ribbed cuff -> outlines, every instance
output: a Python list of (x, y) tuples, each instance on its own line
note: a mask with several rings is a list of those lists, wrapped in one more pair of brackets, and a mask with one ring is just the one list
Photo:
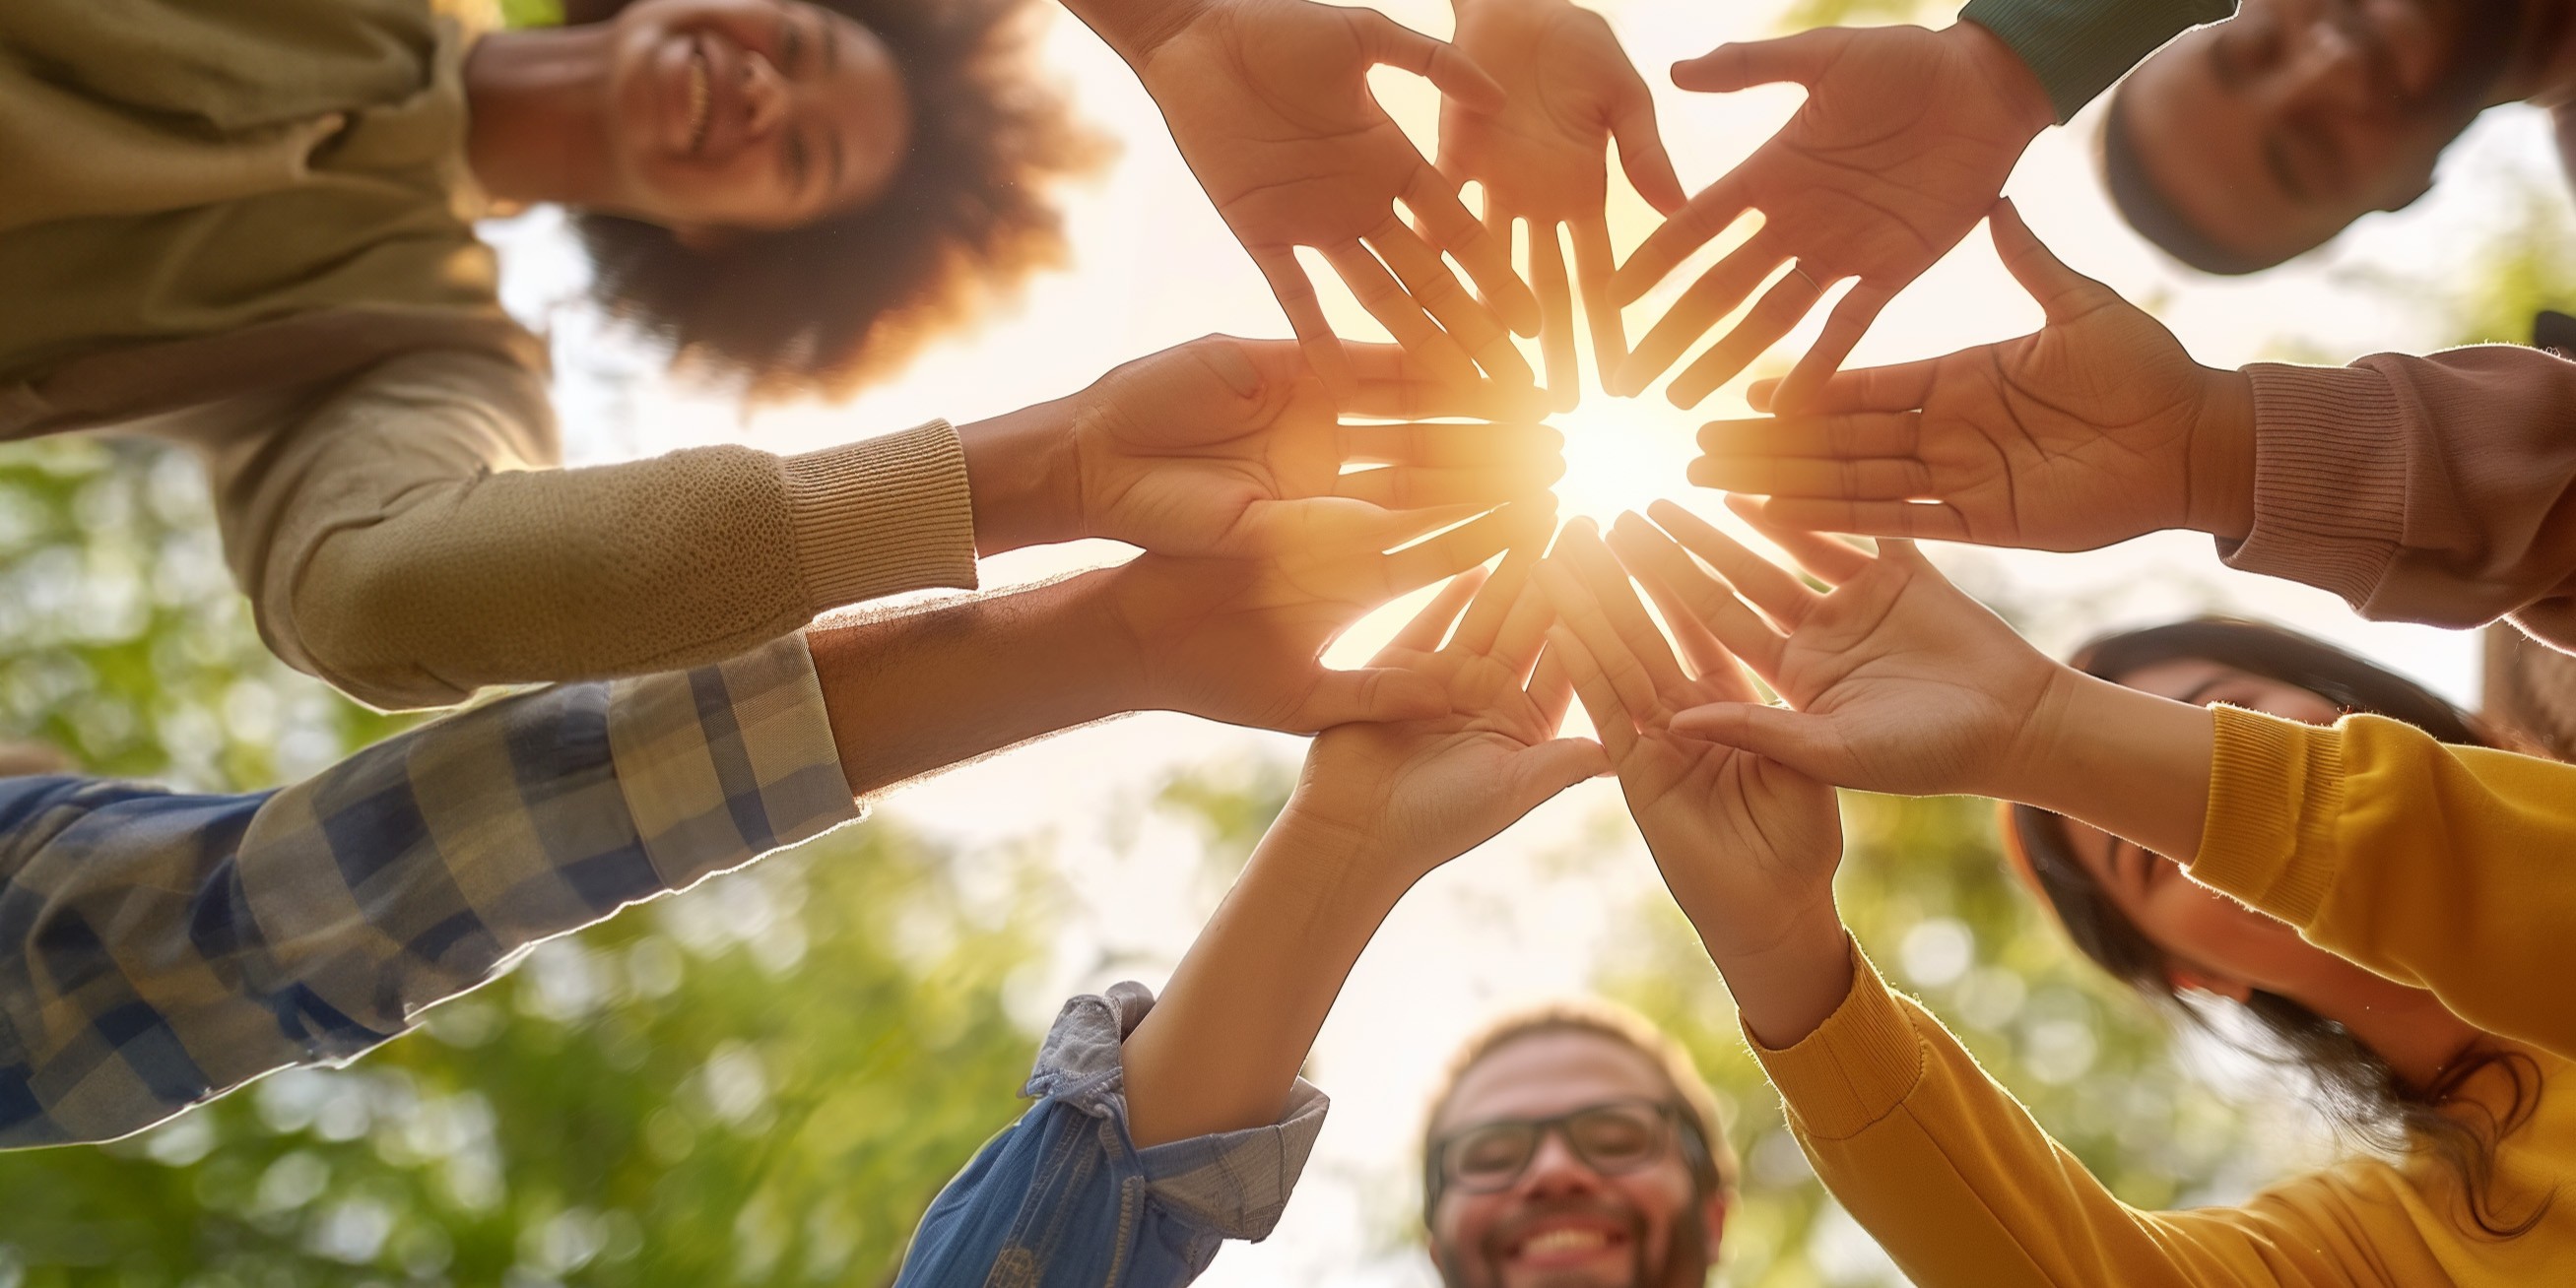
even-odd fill
[(1815, 1140), (1841, 1140), (1858, 1134), (1896, 1109), (1921, 1081), (1925, 1062), (1920, 1041), (1905, 1011), (1855, 941), (1850, 946), (1854, 978), (1847, 997), (1815, 1031), (1786, 1049), (1768, 1049), (1747, 1029), (1743, 1034), (1804, 1135)]
[(1989, 28), (2021, 57), (2046, 87), (2061, 125), (2161, 45), (2189, 27), (2225, 19), (2235, 11), (2233, 0), (1971, 0), (1958, 16)]
[(2315, 919), (2333, 880), (2335, 853), (2333, 832), (2343, 801), (2342, 733), (2223, 706), (2213, 708), (2216, 722), (2210, 793), (2199, 852), (2187, 869), (2195, 879), (2304, 930)]
[(2405, 415), (2395, 390), (2383, 376), (2367, 369), (2255, 364), (2245, 368), (2254, 396), (2256, 469), (2253, 525), (2242, 542), (2218, 541), (2219, 555), (2231, 568), (2295, 580), (2330, 591), (2358, 608), (2372, 597), (2401, 547), (2406, 495)]
[(818, 613), (877, 597), (932, 587), (972, 588), (977, 585), (972, 507), (963, 452), (954, 429), (942, 419), (911, 430), (783, 459), (797, 561), (810, 613)]

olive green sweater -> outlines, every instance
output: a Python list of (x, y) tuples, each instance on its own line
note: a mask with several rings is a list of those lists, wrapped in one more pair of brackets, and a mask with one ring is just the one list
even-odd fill
[(290, 663), (385, 708), (451, 704), (487, 684), (579, 679), (695, 665), (750, 648), (841, 604), (920, 587), (974, 585), (972, 525), (961, 451), (945, 423), (799, 457), (717, 446), (621, 465), (562, 471), (543, 345), (498, 308), (493, 254), (473, 236), (477, 197), (465, 166), (464, 28), (424, 0), (8, 0), (0, 9), (0, 440), (108, 425), (188, 442), (209, 458), (228, 559), (269, 645)]

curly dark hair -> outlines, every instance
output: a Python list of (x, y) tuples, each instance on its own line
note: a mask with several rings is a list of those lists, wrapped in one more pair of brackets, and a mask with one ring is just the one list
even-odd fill
[[(1059, 212), (1048, 198), (1052, 181), (1093, 168), (1107, 155), (1103, 139), (1072, 120), (1062, 95), (1039, 81), (1027, 65), (1028, 0), (813, 0), (861, 24), (885, 43), (903, 74), (913, 125), (907, 154), (880, 197), (861, 208), (791, 230), (740, 234), (715, 250), (695, 251), (658, 225), (594, 211), (576, 211), (572, 220), (597, 270), (591, 293), (601, 306), (670, 345), (673, 367), (737, 383), (755, 400), (817, 393), (835, 397), (899, 367), (924, 342), (1013, 294), (1030, 272), (1063, 263), (1067, 250)], [(613, 18), (630, 0), (565, 0), (567, 24)]]
[[(2286, 997), (2257, 989), (2244, 1008), (2268, 1040), (2271, 1059), (2306, 1073), (2329, 1120), (2347, 1136), (2393, 1152), (2420, 1145), (2460, 1181), (2469, 1218), (2486, 1237), (2508, 1240), (2534, 1227), (2554, 1201), (2554, 1193), (2518, 1216), (2498, 1211), (2493, 1190), (2495, 1144), (2525, 1123), (2536, 1108), (2541, 1072), (2532, 1059), (2516, 1051), (2486, 1051), (2453, 1063), (2430, 1086), (2408, 1086), (2377, 1053), (2344, 1027)], [(2206, 660), (2307, 690), (2344, 710), (2405, 721), (2445, 744), (2523, 749), (2419, 684), (2323, 642), (2268, 624), (2221, 618), (2202, 618), (2103, 636), (2078, 649), (2069, 665), (2112, 683), (2156, 663), (2180, 659)], [(2013, 805), (2009, 824), (2029, 864), (2032, 878), (2079, 950), (2116, 978), (2190, 1022), (2206, 1024), (2206, 1017), (2186, 1005), (2167, 972), (2167, 954), (2129, 921), (2075, 854), (2063, 817), (2030, 806)], [(2507, 1080), (2511, 1090), (2502, 1113), (2462, 1114), (2460, 1094), (2476, 1075), (2493, 1070)]]

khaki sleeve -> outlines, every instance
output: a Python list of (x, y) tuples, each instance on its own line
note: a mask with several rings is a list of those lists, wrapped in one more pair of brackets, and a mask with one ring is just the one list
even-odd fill
[(2432, 990), (2450, 1010), (2479, 1027), (2565, 1055), (2576, 1055), (2576, 997), (2555, 984), (2576, 974), (2576, 858), (2576, 766), (2484, 748), (2447, 746), (2403, 722), (2356, 715), (2327, 730), (2221, 706), (2203, 840), (2189, 870), (2196, 879), (2297, 927), (2308, 940), (2390, 979)]
[(2576, 649), (2576, 365), (2542, 350), (2484, 344), (2428, 356), (2375, 355), (2341, 369), (2258, 363), (2247, 368), (2256, 406), (2254, 526), (2242, 543), (2221, 540), (2220, 553), (2232, 567), (2306, 582), (2340, 595), (2367, 617), (2466, 628), (2509, 615), (2528, 632), (2563, 649)]
[(1852, 991), (1820, 1028), (1786, 1049), (1773, 1050), (1745, 1034), (1784, 1102), (1790, 1124), (1825, 1185), (1919, 1288), (2298, 1288), (2355, 1283), (2351, 1222), (2306, 1219), (2322, 1187), (2303, 1179), (2267, 1192), (2245, 1207), (2161, 1213), (2126, 1206), (2043, 1129), (1932, 1016), (1891, 989), (1855, 945)]
[(801, 627), (824, 610), (904, 590), (975, 585), (972, 516), (961, 449), (946, 423), (789, 458), (734, 445), (699, 448), (617, 465), (564, 470), (543, 377), (501, 359), (464, 351), (422, 351), (391, 360), (297, 407), (280, 432), (236, 437), (213, 449), (216, 494), (227, 554), (267, 644), (289, 663), (381, 708), (454, 704), (485, 685), (589, 679), (693, 666), (724, 658)]

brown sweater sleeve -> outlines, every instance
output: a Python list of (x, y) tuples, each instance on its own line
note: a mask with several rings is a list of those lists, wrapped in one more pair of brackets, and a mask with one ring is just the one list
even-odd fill
[(700, 448), (617, 465), (557, 470), (559, 450), (543, 377), (493, 356), (433, 350), (391, 360), (299, 409), (286, 429), (214, 445), (215, 482), (227, 553), (265, 640), (283, 659), (380, 708), (454, 704), (484, 685), (586, 679), (689, 667), (721, 659), (799, 628), (826, 609), (905, 590), (975, 585), (972, 516), (961, 449), (946, 423), (789, 458), (734, 445)]
[(2301, 581), (2338, 593), (2365, 616), (2468, 628), (2508, 614), (2529, 633), (2563, 648), (2576, 649), (2576, 365), (2536, 349), (2489, 344), (2418, 357), (2382, 353), (2340, 369), (2258, 364), (2248, 367), (2256, 406), (2255, 524), (2242, 543), (2220, 542), (2220, 553), (2232, 567)]

